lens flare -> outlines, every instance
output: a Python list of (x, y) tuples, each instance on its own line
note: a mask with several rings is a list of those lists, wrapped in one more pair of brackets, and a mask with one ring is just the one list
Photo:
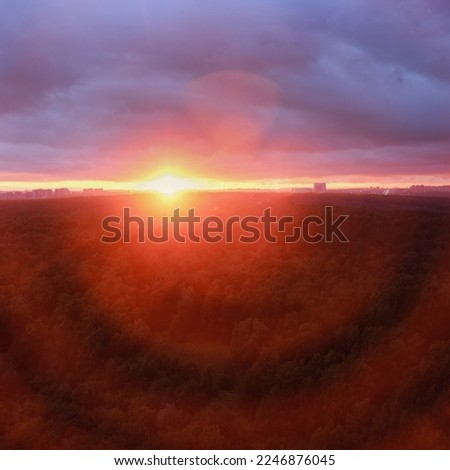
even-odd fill
[(168, 195), (172, 195), (182, 191), (195, 189), (195, 185), (193, 181), (185, 178), (181, 178), (170, 174), (167, 174), (160, 177), (145, 184), (146, 189), (159, 192), (160, 193)]

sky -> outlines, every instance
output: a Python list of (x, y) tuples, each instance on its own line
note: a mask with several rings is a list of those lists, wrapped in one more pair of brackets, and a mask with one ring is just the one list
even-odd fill
[(320, 180), (338, 184), (450, 184), (450, 3), (446, 0), (342, 0), (336, 3), (325, 0), (131, 0), (116, 2), (107, 0), (1, 0), (0, 5), (0, 188), (68, 183), (74, 186), (102, 182), (119, 187), (147, 181), (166, 171), (178, 175), (226, 182), (247, 181), (265, 184), (307, 183)]

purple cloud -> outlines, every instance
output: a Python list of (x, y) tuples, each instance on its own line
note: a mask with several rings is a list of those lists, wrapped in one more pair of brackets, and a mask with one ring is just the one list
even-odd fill
[(323, 0), (296, 2), (226, 0), (208, 4), (199, 0), (132, 0), (117, 5), (107, 1), (71, 0), (42, 0), (35, 2), (4, 0), (0, 6), (0, 175), (29, 174), (38, 178), (69, 179), (137, 179), (144, 168), (151, 169), (168, 162), (208, 175), (247, 178), (337, 177), (341, 175), (364, 175), (369, 180), (395, 175), (424, 175), (450, 177), (450, 8), (444, 0), (402, 0), (396, 3), (350, 0), (333, 5)]

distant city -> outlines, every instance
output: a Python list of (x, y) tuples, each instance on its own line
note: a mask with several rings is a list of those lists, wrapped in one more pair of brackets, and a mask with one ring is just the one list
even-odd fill
[(292, 188), (292, 192), (335, 192), (355, 194), (375, 194), (388, 196), (391, 195), (428, 195), (432, 196), (437, 195), (450, 195), (450, 185), (433, 186), (431, 185), (413, 185), (407, 188), (391, 187), (373, 187), (353, 188), (331, 189), (327, 189), (327, 184), (323, 182), (315, 183), (312, 188), (306, 187), (296, 188)]
[(5, 200), (36, 200), (41, 199), (64, 198), (75, 196), (99, 196), (107, 194), (103, 188), (88, 188), (78, 191), (74, 191), (67, 188), (59, 188), (55, 189), (35, 189), (27, 191), (12, 191), (0, 192), (0, 199)]
[[(450, 196), (450, 185), (433, 186), (429, 185), (413, 185), (408, 188), (402, 188), (394, 187), (390, 188), (384, 187), (372, 187), (331, 189), (327, 188), (327, 183), (323, 182), (316, 182), (310, 187), (293, 187), (289, 189), (254, 189), (250, 188), (244, 189), (224, 189), (221, 191), (259, 191), (306, 193), (326, 193), (371, 194), (376, 195), (395, 196), (410, 196), (414, 195), (431, 196)], [(0, 191), (0, 200), (30, 200), (53, 199), (86, 196), (103, 196), (116, 194), (150, 192), (152, 191), (112, 190), (104, 190), (104, 188), (88, 188), (80, 190), (71, 190), (68, 188), (58, 188), (56, 189), (38, 189), (19, 191)]]

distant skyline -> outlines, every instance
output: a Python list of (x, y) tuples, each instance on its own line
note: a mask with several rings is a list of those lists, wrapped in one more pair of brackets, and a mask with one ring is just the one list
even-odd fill
[[(93, 180), (77, 181), (35, 182), (10, 182), (0, 186), (0, 192), (17, 191), (25, 192), (40, 189), (57, 189), (66, 188), (72, 191), (82, 191), (86, 189), (99, 188), (109, 191), (160, 191), (162, 186), (158, 179), (154, 179), (143, 183), (94, 181)], [(253, 181), (243, 180), (217, 181), (211, 180), (186, 180), (190, 183), (180, 190), (225, 190), (229, 189), (282, 190), (290, 190), (296, 188), (306, 188), (313, 189), (315, 183), (306, 183), (301, 184), (285, 182), (276, 184), (273, 180), (257, 180)], [(402, 188), (407, 189), (415, 186), (436, 187), (449, 187), (450, 184), (433, 184), (423, 183), (399, 184), (379, 184), (375, 182), (369, 182), (366, 184), (355, 184), (331, 183), (324, 181), (316, 182), (317, 183), (325, 183), (328, 190), (381, 188), (387, 189), (390, 188)]]
[(347, 0), (334, 4), (324, 0), (281, 1), (277, 0), (219, 0), (209, 3), (199, 0), (131, 0), (114, 4), (106, 0), (48, 0), (30, 1), (4, 0), (0, 7), (0, 190), (65, 187), (82, 188), (94, 186), (122, 189), (140, 189), (165, 173), (189, 179), (192, 185), (207, 188), (226, 187), (279, 187), (311, 185), (315, 181), (326, 181), (329, 187), (437, 185), (450, 185), (450, 3), (446, 0), (401, 0), (397, 1)]

